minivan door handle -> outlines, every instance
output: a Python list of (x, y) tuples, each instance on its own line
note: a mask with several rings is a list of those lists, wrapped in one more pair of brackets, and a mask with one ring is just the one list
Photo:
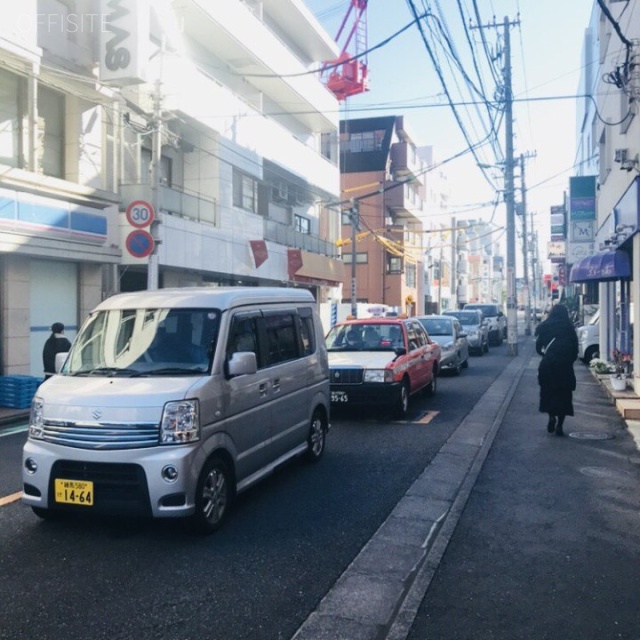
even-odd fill
[(266, 396), (268, 391), (268, 387), (266, 383), (261, 383), (259, 386), (259, 393), (260, 397), (264, 397)]

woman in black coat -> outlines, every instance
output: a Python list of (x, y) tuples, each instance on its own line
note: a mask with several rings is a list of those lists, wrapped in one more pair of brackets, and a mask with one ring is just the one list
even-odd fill
[(578, 341), (575, 329), (570, 319), (566, 306), (557, 303), (551, 310), (547, 318), (536, 327), (536, 352), (543, 356), (538, 369), (538, 380), (540, 387), (540, 396), (539, 411), (549, 415), (547, 431), (560, 436), (564, 435), (563, 426), (565, 415), (573, 416), (572, 392), (576, 389), (576, 380), (573, 365), (578, 356)]

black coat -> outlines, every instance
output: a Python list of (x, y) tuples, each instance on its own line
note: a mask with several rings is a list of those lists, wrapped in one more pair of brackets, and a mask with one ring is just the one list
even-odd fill
[(50, 377), (55, 374), (55, 359), (57, 353), (68, 352), (71, 346), (71, 343), (67, 337), (61, 334), (51, 334), (45, 343), (43, 350), (43, 362), (45, 377), (46, 378)]
[(536, 352), (543, 356), (538, 369), (538, 380), (540, 387), (540, 402), (539, 411), (553, 415), (573, 415), (572, 394), (576, 387), (576, 380), (573, 365), (578, 356), (578, 341), (575, 329), (569, 321), (553, 318), (549, 318), (538, 325), (536, 329)]

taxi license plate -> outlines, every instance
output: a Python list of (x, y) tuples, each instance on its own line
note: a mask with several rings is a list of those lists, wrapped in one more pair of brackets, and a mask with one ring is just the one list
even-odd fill
[(348, 401), (348, 396), (346, 392), (342, 391), (332, 391), (331, 394), (331, 402), (338, 403), (347, 403)]
[(85, 506), (92, 506), (94, 503), (94, 487), (92, 481), (84, 481), (61, 479), (55, 478), (55, 502)]

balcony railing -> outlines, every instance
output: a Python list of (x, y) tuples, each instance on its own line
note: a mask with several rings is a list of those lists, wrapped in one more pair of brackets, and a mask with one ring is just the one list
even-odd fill
[(327, 240), (311, 234), (306, 234), (296, 230), (289, 226), (272, 220), (264, 220), (264, 239), (270, 241), (292, 248), (302, 249), (310, 252), (324, 255), (335, 258), (339, 257), (339, 251), (335, 244)]
[[(219, 226), (219, 213), (216, 200), (188, 193), (174, 187), (160, 186), (160, 199), (161, 209), (172, 215), (180, 216), (215, 226)], [(150, 184), (143, 183), (139, 184), (123, 184), (120, 188), (122, 199), (122, 209), (126, 209), (129, 203), (135, 200), (146, 200), (152, 204), (152, 190)]]

